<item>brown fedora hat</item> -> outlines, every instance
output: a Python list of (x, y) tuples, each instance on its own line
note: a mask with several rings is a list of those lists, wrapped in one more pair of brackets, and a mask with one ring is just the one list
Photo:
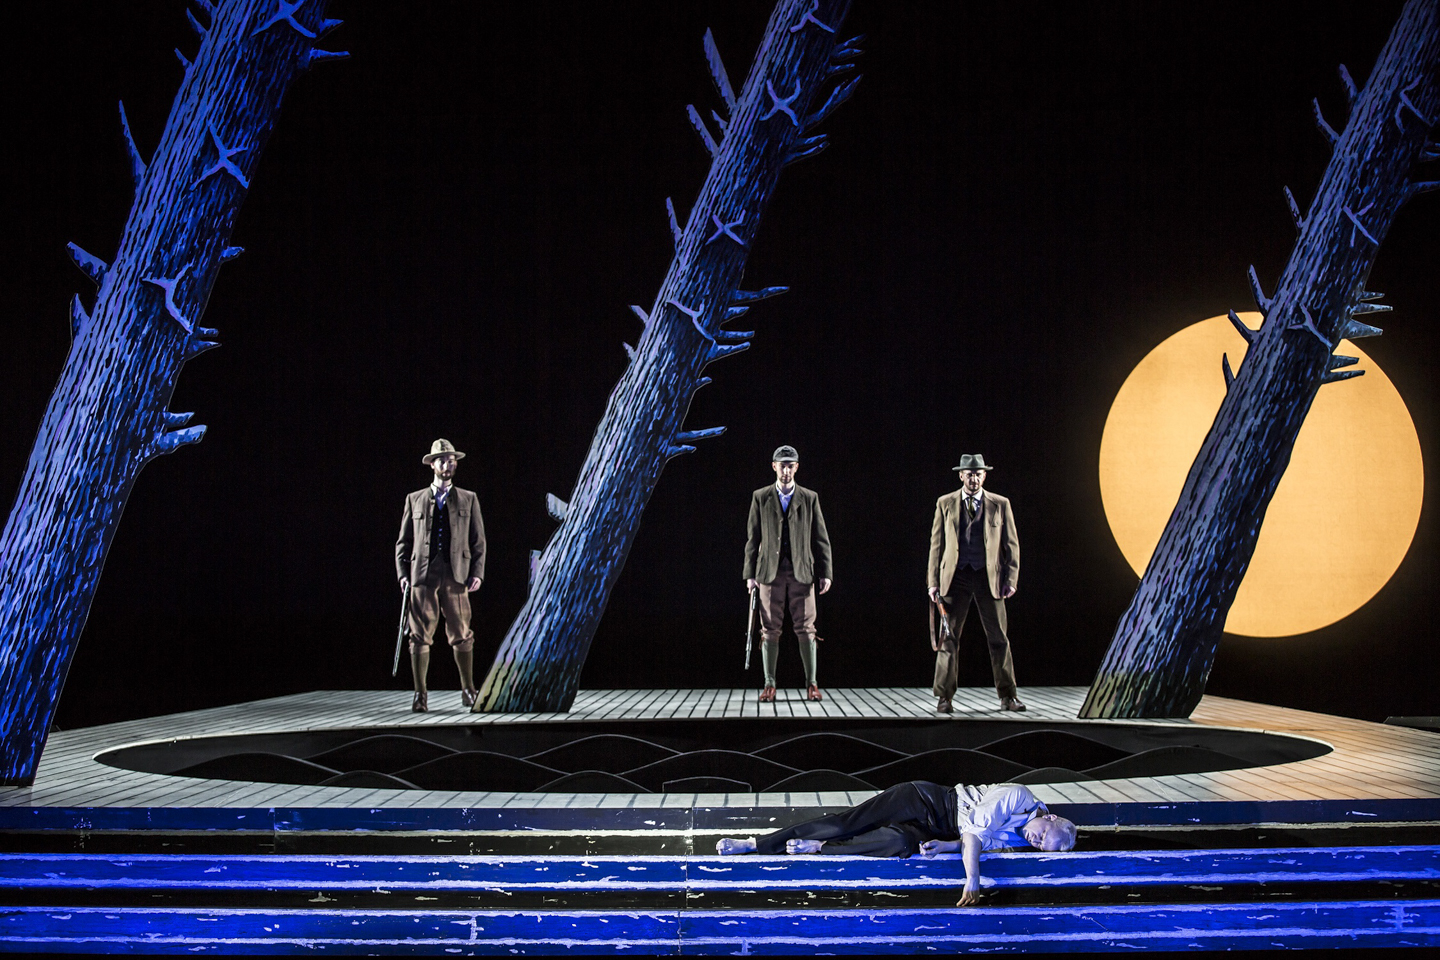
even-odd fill
[(453, 455), (457, 460), (462, 459), (466, 456), (463, 452), (457, 451), (451, 442), (445, 439), (437, 439), (432, 444), (430, 453), (422, 457), (422, 463), (429, 465), (440, 456)]

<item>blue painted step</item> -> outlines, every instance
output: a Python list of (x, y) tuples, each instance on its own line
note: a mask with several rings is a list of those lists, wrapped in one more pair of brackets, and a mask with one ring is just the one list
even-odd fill
[(955, 908), (943, 910), (721, 911), (563, 911), (557, 912), (429, 911), (117, 909), (0, 909), (0, 951), (268, 954), (302, 951), (311, 954), (549, 954), (560, 953), (699, 954), (742, 953), (787, 954), (843, 953), (1068, 952), (1297, 947), (1387, 947), (1440, 945), (1440, 900), (1402, 903), (1363, 901), (1318, 903), (1066, 908)]
[[(478, 807), (456, 808), (383, 807), (343, 808), (77, 807), (0, 807), (0, 830), (139, 831), (214, 830), (280, 833), (291, 831), (420, 831), (429, 832), (531, 830), (690, 830), (708, 832), (766, 829), (847, 806), (838, 800), (833, 807), (760, 806), (760, 795), (750, 794), (756, 806)], [(1245, 826), (1261, 823), (1414, 823), (1440, 820), (1440, 798), (1399, 798), (1369, 800), (1136, 802), (1051, 804), (1051, 809), (1086, 828), (1208, 824)]]
[[(501, 857), (263, 855), (230, 856), (56, 854), (0, 854), (0, 888), (247, 889), (354, 890), (376, 888), (411, 890), (504, 889), (598, 891), (689, 889), (696, 890), (945, 888), (959, 885), (965, 873), (958, 857), (895, 859), (815, 856), (803, 857)], [(1248, 850), (1041, 853), (1023, 852), (986, 855), (981, 866), (986, 886), (1065, 886), (1329, 882), (1440, 879), (1440, 846), (1308, 848)]]

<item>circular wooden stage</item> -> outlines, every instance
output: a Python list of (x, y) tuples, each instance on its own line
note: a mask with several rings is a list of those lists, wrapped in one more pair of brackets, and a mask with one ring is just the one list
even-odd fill
[[(1028, 688), (1025, 714), (1000, 714), (992, 690), (961, 690), (952, 715), (936, 716), (928, 690), (836, 688), (818, 703), (786, 690), (774, 704), (759, 704), (756, 690), (584, 691), (568, 715), (470, 715), (454, 693), (432, 691), (430, 714), (411, 714), (406, 691), (326, 691), (53, 734), (32, 787), (0, 789), (0, 950), (404, 953), (705, 952), (1050, 952), (1440, 944), (1440, 734), (1207, 696), (1190, 720), (1075, 721), (1083, 688)], [(986, 899), (980, 908), (953, 907), (962, 867), (957, 858), (894, 860), (834, 857), (715, 857), (717, 836), (752, 833), (864, 799), (882, 778), (975, 752), (1016, 764), (1026, 744), (1034, 793), (1081, 825), (1081, 845), (1072, 853), (1010, 852), (985, 857)], [(535, 748), (513, 776), (563, 774), (540, 791), (427, 789), (419, 776), (457, 776), (423, 756), (395, 774), (404, 786), (320, 785), (347, 755), (354, 764), (378, 743), (404, 740), (463, 756), (477, 775), (505, 776), (503, 754), (522, 741)], [(744, 732), (720, 751), (752, 757), (724, 777), (693, 776), (695, 764), (662, 756), (616, 775), (636, 790), (565, 790), (565, 785), (618, 781), (566, 779), (589, 759), (555, 738), (568, 728), (599, 752), (636, 740), (678, 756), (687, 731)], [(1241, 767), (1141, 777), (1103, 749), (1139, 754), (1134, 744), (1249, 755)], [(803, 747), (814, 747), (815, 767), (865, 782), (866, 789), (707, 790), (675, 788), (752, 781), (831, 784), (806, 767)], [(308, 743), (289, 784), (238, 779), (247, 756), (289, 756)], [(852, 741), (896, 755), (847, 774), (820, 756)], [(1091, 751), (1084, 775), (1055, 760), (1054, 750)], [(230, 780), (200, 775), (216, 757), (230, 757)]]

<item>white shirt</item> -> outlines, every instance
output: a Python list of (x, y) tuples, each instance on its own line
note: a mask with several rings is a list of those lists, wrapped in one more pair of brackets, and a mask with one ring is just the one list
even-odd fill
[(1029, 842), (1019, 831), (1034, 815), (1049, 812), (1025, 785), (1005, 783), (983, 786), (957, 785), (957, 820), (961, 836), (968, 834), (976, 836), (985, 851), (1011, 847), (1029, 847)]
[(788, 506), (792, 498), (795, 491), (795, 485), (793, 484), (787, 489), (781, 486), (777, 481), (776, 487), (782, 509), (782, 512), (788, 512)]
[(444, 509), (445, 503), (452, 485), (451, 482), (442, 483), (438, 480), (432, 481), (431, 488), (434, 499), (437, 512)]

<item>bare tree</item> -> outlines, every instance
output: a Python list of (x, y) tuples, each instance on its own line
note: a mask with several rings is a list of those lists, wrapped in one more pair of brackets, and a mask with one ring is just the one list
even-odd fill
[(109, 264), (71, 244), (73, 260), (100, 289), (89, 312), (77, 295), (71, 305), (72, 345), (36, 437), (19, 492), (0, 539), (0, 784), (31, 783), (99, 578), (132, 484), (147, 461), (202, 439), (205, 426), (187, 426), (193, 414), (167, 410), (182, 365), (217, 345), (217, 331), (199, 325), (220, 265), (242, 252), (227, 241), (290, 81), (316, 62), (348, 55), (316, 49), (316, 40), (341, 22), (324, 18), (325, 0), (195, 0), (209, 26), (185, 11), (201, 42), (193, 62), (177, 49), (184, 76), (157, 148), (148, 165), (133, 140), (122, 103), (120, 121), (135, 182), (135, 195), (116, 255)]
[(1267, 297), (1252, 266), (1248, 277), (1265, 322), (1251, 333), (1231, 311), (1231, 320), (1250, 345), (1240, 369), (1232, 374), (1228, 358), (1221, 359), (1227, 392), (1129, 608), (1124, 614), (1079, 716), (1084, 717), (1188, 717), (1202, 696), (1228, 612), (1251, 559), (1267, 507), (1289, 461), (1293, 445), (1316, 393), (1324, 385), (1359, 374), (1347, 369), (1357, 358), (1332, 355), (1341, 340), (1380, 334), (1356, 317), (1391, 308), (1373, 303), (1381, 296), (1364, 289), (1379, 247), (1403, 203), (1440, 183), (1413, 180), (1416, 164), (1440, 156), (1431, 135), (1440, 109), (1440, 0), (1408, 0), (1363, 90), (1340, 68), (1350, 105), (1349, 120), (1338, 134), (1315, 106), (1316, 121), (1334, 152), (1314, 199), (1304, 217), (1288, 189), (1284, 192), (1300, 235), (1274, 293)]
[(752, 69), (737, 98), (708, 31), (704, 47), (724, 109), (706, 118), (692, 105), (688, 117), (714, 160), (684, 229), (666, 201), (677, 251), (651, 308), (633, 307), (644, 328), (636, 347), (625, 345), (632, 361), (610, 397), (568, 504), (549, 496), (550, 510), (562, 523), (538, 561), (528, 600), (511, 626), (482, 687), (475, 711), (566, 711), (572, 703), (593, 635), (639, 528), (641, 515), (669, 458), (694, 451), (694, 442), (721, 434), (723, 427), (687, 431), (682, 425), (694, 392), (710, 380), (700, 374), (709, 363), (746, 349), (751, 333), (726, 331), (722, 326), (746, 313), (754, 302), (784, 291), (780, 286), (749, 292), (738, 290), (752, 239), (785, 165), (823, 150), (827, 140), (811, 130), (851, 94), (859, 77), (842, 80), (815, 111), (809, 109), (826, 82), (853, 69), (859, 38), (840, 43), (838, 33), (850, 0), (780, 0), (772, 13)]

